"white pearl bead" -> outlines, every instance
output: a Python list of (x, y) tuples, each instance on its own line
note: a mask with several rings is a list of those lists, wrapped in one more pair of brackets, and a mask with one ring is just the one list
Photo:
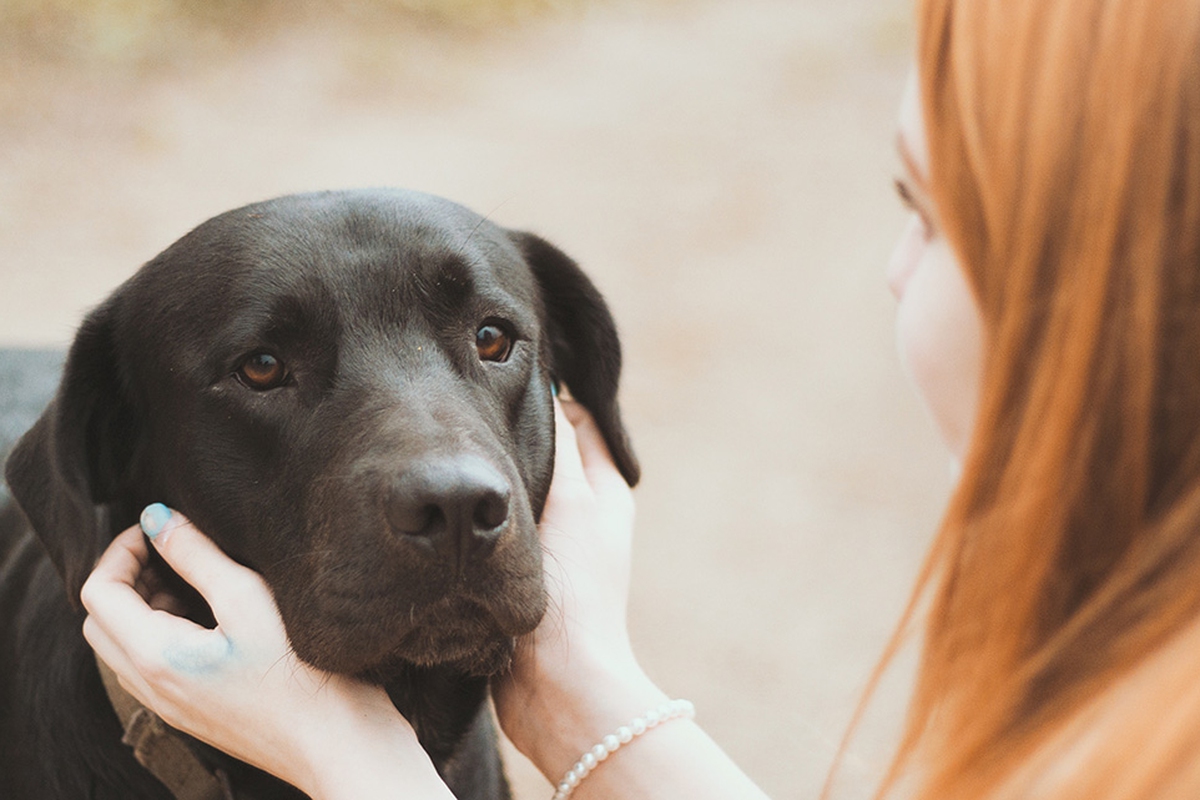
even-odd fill
[(687, 700), (675, 700), (664, 703), (655, 709), (647, 711), (643, 716), (635, 718), (626, 726), (619, 727), (614, 733), (607, 735), (580, 758), (567, 773), (559, 784), (553, 800), (566, 800), (583, 779), (612, 753), (647, 731), (663, 723), (682, 717), (694, 718), (695, 713), (694, 706)]

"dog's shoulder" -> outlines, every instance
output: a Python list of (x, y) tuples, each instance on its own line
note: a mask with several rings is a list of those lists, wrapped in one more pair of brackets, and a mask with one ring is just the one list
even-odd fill
[(18, 533), (0, 573), (0, 606), (5, 612), (0, 620), (0, 743), (0, 797), (16, 800), (42, 800), (77, 797), (111, 797), (168, 798), (161, 786), (135, 764), (130, 750), (122, 744), (120, 726), (104, 694), (92, 653), (81, 634), (82, 613), (71, 606), (52, 564), (32, 532)]

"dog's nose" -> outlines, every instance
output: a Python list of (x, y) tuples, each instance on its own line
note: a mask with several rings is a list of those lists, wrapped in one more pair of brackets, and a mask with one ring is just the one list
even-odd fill
[(502, 475), (486, 461), (476, 456), (425, 461), (408, 467), (393, 483), (386, 499), (385, 516), (393, 531), (422, 547), (431, 548), (439, 557), (454, 561), (459, 566), (468, 561), (482, 559), (490, 554), (508, 519), (510, 500), (509, 485)]

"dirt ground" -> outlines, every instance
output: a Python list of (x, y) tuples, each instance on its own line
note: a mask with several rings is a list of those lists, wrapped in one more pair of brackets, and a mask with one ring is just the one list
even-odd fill
[[(371, 185), (402, 185), (451, 197), (510, 226), (536, 230), (579, 258), (611, 300), (627, 351), (622, 403), (643, 465), (631, 616), (635, 643), (649, 672), (672, 694), (694, 700), (702, 726), (775, 798), (813, 797), (820, 786), (860, 691), (899, 613), (948, 486), (947, 459), (899, 371), (892, 341), (892, 304), (881, 275), (903, 215), (892, 194), (894, 113), (912, 55), (908, 0), (651, 0), (601, 3), (501, 26), (457, 26), (396, 14), (381, 19), (348, 13), (260, 20), (231, 36), (191, 41), (144, 58), (124, 58), (119, 37), (85, 57), (9, 52), (0, 65), (0, 345), (65, 344), (82, 314), (146, 260), (198, 222), (229, 207), (291, 191)], [(908, 672), (902, 664), (877, 701), (842, 775), (843, 796), (861, 796), (877, 772), (902, 705)], [(509, 766), (521, 800), (549, 796), (549, 785), (515, 756)]]

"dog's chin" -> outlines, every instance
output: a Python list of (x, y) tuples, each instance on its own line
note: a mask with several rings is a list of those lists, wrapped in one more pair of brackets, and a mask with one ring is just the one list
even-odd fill
[[(350, 614), (326, 615), (316, 625), (309, 616), (302, 625), (288, 628), (295, 652), (302, 660), (324, 671), (356, 676), (383, 684), (414, 668), (445, 667), (465, 674), (487, 676), (503, 671), (510, 665), (517, 637), (535, 629), (543, 612), (542, 604), (529, 603), (516, 609), (456, 594), (422, 607), (415, 607), (409, 615), (396, 615), (390, 604), (358, 604)], [(285, 626), (291, 615), (284, 612)]]
[(382, 637), (373, 642), (373, 648), (347, 646), (311, 649), (293, 641), (297, 657), (315, 667), (328, 672), (354, 676), (375, 683), (383, 684), (394, 680), (414, 668), (443, 667), (474, 676), (489, 676), (507, 669), (510, 664), (515, 646), (515, 639), (491, 626), (462, 624), (458, 625), (420, 626), (410, 630), (391, 644), (380, 647)]
[(514, 648), (514, 639), (498, 635), (480, 641), (441, 636), (435, 634), (418, 636), (418, 643), (401, 648), (396, 652), (397, 660), (392, 662), (392, 666), (400, 666), (397, 662), (425, 667), (447, 667), (466, 674), (486, 677), (505, 670), (510, 666)]
[(487, 677), (506, 670), (510, 666), (515, 644), (511, 637), (497, 636), (480, 641), (469, 641), (418, 632), (414, 632), (411, 639), (371, 664), (350, 665), (343, 663), (333, 670), (329, 664), (309, 662), (323, 669), (354, 675), (358, 678), (382, 685), (397, 680), (414, 668), (447, 668), (466, 675)]

